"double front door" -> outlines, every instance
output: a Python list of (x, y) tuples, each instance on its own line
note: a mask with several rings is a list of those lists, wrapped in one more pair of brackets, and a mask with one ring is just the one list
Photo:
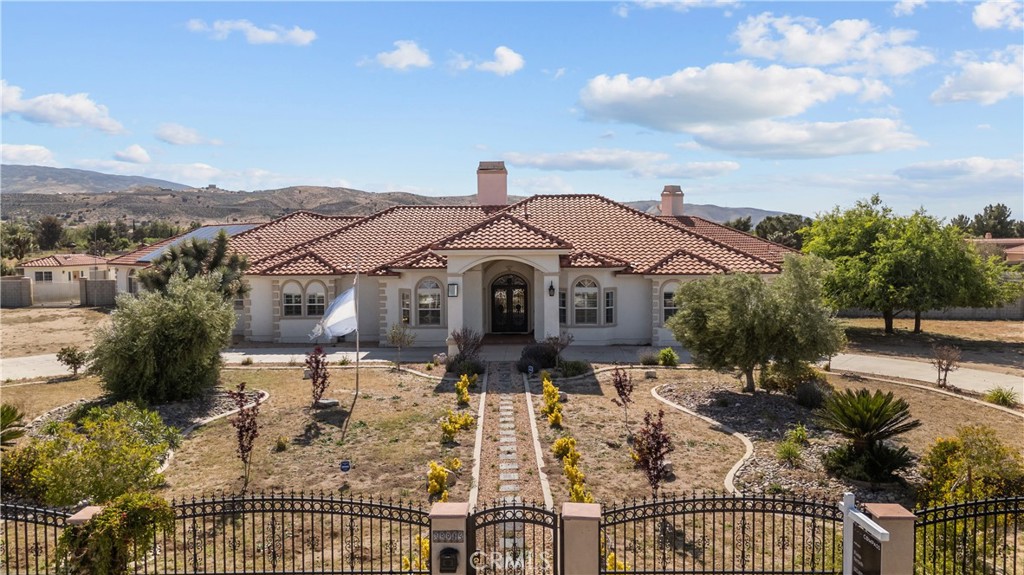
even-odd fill
[(527, 282), (522, 278), (513, 274), (507, 274), (497, 278), (491, 285), (491, 331), (495, 333), (528, 333), (528, 299)]

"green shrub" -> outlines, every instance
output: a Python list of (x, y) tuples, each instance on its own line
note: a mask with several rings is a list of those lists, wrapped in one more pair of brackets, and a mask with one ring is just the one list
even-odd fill
[(895, 448), (883, 443), (878, 443), (871, 448), (863, 451), (856, 450), (851, 443), (831, 449), (823, 455), (822, 461), (826, 470), (834, 475), (860, 481), (873, 482), (887, 482), (897, 480), (896, 472), (909, 467), (914, 463), (914, 458), (907, 447), (903, 446)]
[(799, 423), (786, 432), (785, 437), (786, 441), (799, 445), (806, 445), (808, 442), (808, 434), (806, 428), (803, 423)]
[(0, 448), (6, 448), (11, 447), (15, 444), (16, 440), (24, 436), (26, 430), (23, 421), (24, 415), (16, 406), (9, 404), (0, 404)]
[(796, 467), (800, 464), (802, 457), (802, 447), (797, 443), (787, 440), (778, 444), (776, 448), (776, 456), (779, 461), (792, 467)]
[(159, 403), (198, 396), (214, 387), (218, 380), (221, 363), (220, 350), (229, 344), (235, 318), (232, 302), (223, 298), (220, 291), (218, 273), (186, 280), (179, 276), (172, 277), (166, 295), (159, 292), (145, 292), (136, 297), (126, 295), (119, 297), (110, 327), (101, 329), (94, 349), (92, 369), (101, 375), (103, 387), (116, 399), (126, 399), (152, 403)]
[(288, 448), (288, 441), (286, 437), (282, 436), (278, 436), (275, 443), (274, 452), (285, 452)]
[(908, 402), (901, 398), (895, 398), (892, 392), (884, 394), (878, 389), (872, 394), (868, 389), (861, 389), (856, 391), (852, 390), (832, 394), (826, 401), (818, 420), (822, 426), (851, 440), (851, 444), (858, 454), (868, 452), (886, 440), (919, 427), (922, 422), (911, 419)]
[(984, 396), (984, 400), (991, 403), (1005, 407), (1014, 408), (1018, 405), (1018, 396), (1015, 390), (1009, 387), (996, 387), (987, 391)]
[(998, 438), (994, 429), (983, 425), (972, 425), (958, 428), (954, 437), (937, 439), (922, 458), (920, 467), (925, 483), (918, 492), (919, 502), (924, 508), (1000, 496), (1015, 496), (1024, 495), (1024, 459), (1015, 447), (1003, 444)]
[(826, 382), (801, 382), (796, 385), (793, 395), (795, 402), (801, 406), (810, 409), (817, 409), (821, 407), (832, 392), (832, 387)]
[(758, 382), (760, 387), (769, 393), (778, 392), (795, 395), (797, 387), (802, 383), (827, 384), (827, 379), (824, 373), (818, 370), (808, 363), (804, 362), (788, 363), (782, 363), (772, 362), (760, 371)]
[(659, 355), (652, 351), (644, 352), (639, 354), (638, 359), (641, 365), (646, 366), (654, 366), (659, 365)]
[(550, 369), (556, 367), (558, 358), (558, 351), (556, 347), (546, 343), (535, 343), (524, 346), (521, 352), (521, 360), (525, 360), (534, 364), (535, 369)]
[(563, 376), (567, 378), (579, 376), (587, 373), (592, 369), (588, 362), (576, 360), (561, 361), (561, 371)]
[(130, 491), (149, 489), (158, 486), (162, 479), (156, 472), (162, 458), (170, 448), (180, 442), (180, 435), (174, 430), (163, 425), (158, 416), (153, 412), (143, 410), (131, 404), (123, 403), (107, 408), (94, 408), (89, 411), (78, 428), (66, 421), (53, 427), (51, 434), (33, 442), (38, 452), (37, 464), (30, 473), (30, 491), (38, 492), (43, 503), (52, 506), (71, 505), (88, 498), (95, 503), (104, 503)]
[(254, 364), (254, 361), (252, 357), (246, 357), (241, 361), (241, 365), (246, 366), (250, 366)]
[(668, 367), (674, 367), (678, 366), (679, 356), (671, 347), (661, 349), (658, 355), (658, 361), (660, 365)]
[(448, 370), (458, 376), (478, 376), (486, 371), (486, 366), (480, 359), (464, 359), (453, 364)]
[(5, 498), (9, 496), (32, 501), (41, 501), (43, 494), (43, 486), (32, 481), (32, 472), (39, 465), (41, 456), (38, 443), (33, 441), (8, 451), (4, 451), (0, 459), (0, 476), (2, 476), (3, 492)]

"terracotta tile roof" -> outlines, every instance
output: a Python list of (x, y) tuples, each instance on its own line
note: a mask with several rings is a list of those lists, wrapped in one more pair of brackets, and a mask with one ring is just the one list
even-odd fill
[(268, 268), (262, 273), (265, 275), (338, 275), (346, 273), (351, 273), (351, 270), (339, 268), (326, 261), (322, 258), (314, 254), (301, 254)]
[(719, 242), (726, 244), (760, 258), (781, 265), (786, 254), (799, 252), (793, 249), (723, 225), (697, 216), (685, 216), (660, 216), (659, 219), (670, 224), (705, 236)]
[(563, 240), (543, 230), (539, 229), (508, 213), (501, 213), (483, 222), (434, 243), (431, 247), (436, 250), (502, 249), (506, 250), (529, 249), (569, 249), (573, 247)]
[(722, 274), (729, 270), (723, 266), (719, 265), (704, 258), (688, 253), (683, 250), (676, 250), (649, 268), (646, 273), (668, 275), (701, 275)]
[(499, 211), (503, 207), (459, 206), (396, 206), (362, 219), (315, 239), (294, 245), (290, 248), (259, 260), (250, 260), (249, 273), (258, 275), (284, 261), (305, 253), (312, 253), (340, 267), (354, 266), (358, 260), (359, 271), (363, 273), (374, 270), (383, 265), (423, 250), (432, 243), (473, 226)]
[(378, 269), (394, 268), (399, 269), (438, 269), (447, 267), (447, 259), (443, 256), (439, 255), (428, 249), (417, 253), (411, 256), (397, 260)]
[(108, 265), (108, 259), (103, 257), (86, 254), (54, 254), (22, 263), (17, 267), (52, 267)]
[(304, 242), (320, 237), (344, 227), (361, 219), (366, 216), (327, 216), (305, 211), (299, 211), (264, 224), (230, 238), (230, 247), (236, 251), (247, 256), (250, 262), (265, 258)]
[(560, 267), (585, 268), (624, 268), (629, 267), (629, 263), (619, 259), (592, 252), (578, 251), (574, 253), (560, 258)]

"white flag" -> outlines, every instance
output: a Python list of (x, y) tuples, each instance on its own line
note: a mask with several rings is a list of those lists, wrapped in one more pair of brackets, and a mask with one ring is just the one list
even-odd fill
[(345, 335), (357, 329), (357, 319), (355, 305), (355, 288), (351, 288), (335, 298), (326, 310), (323, 317), (313, 329), (309, 339), (316, 339), (323, 335), (331, 338)]

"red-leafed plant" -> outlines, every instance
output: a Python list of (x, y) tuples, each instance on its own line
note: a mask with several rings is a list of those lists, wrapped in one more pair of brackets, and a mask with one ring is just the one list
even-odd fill
[(634, 383), (628, 372), (616, 366), (613, 372), (613, 384), (619, 399), (613, 398), (611, 400), (614, 404), (623, 408), (624, 414), (625, 425), (627, 436), (631, 436), (631, 431), (629, 426), (628, 409), (628, 405), (632, 403), (631, 395), (634, 389)]
[(260, 399), (257, 395), (248, 406), (249, 397), (245, 392), (245, 382), (238, 383), (237, 390), (227, 392), (237, 407), (238, 411), (235, 417), (230, 420), (236, 431), (237, 443), (237, 453), (243, 465), (243, 482), (242, 491), (246, 489), (249, 481), (251, 465), (251, 457), (256, 438), (259, 436), (258, 421)]
[(329, 373), (327, 368), (328, 363), (326, 354), (321, 346), (316, 346), (311, 352), (307, 354), (305, 361), (305, 365), (311, 381), (312, 397), (312, 402), (311, 407), (316, 407), (316, 405), (322, 398), (329, 384)]
[(659, 410), (656, 418), (649, 412), (645, 412), (643, 425), (639, 430), (635, 438), (632, 456), (634, 461), (634, 468), (642, 471), (652, 489), (652, 493), (656, 496), (659, 488), (670, 475), (666, 465), (665, 456), (673, 450), (671, 439), (664, 429), (663, 416), (663, 411)]

